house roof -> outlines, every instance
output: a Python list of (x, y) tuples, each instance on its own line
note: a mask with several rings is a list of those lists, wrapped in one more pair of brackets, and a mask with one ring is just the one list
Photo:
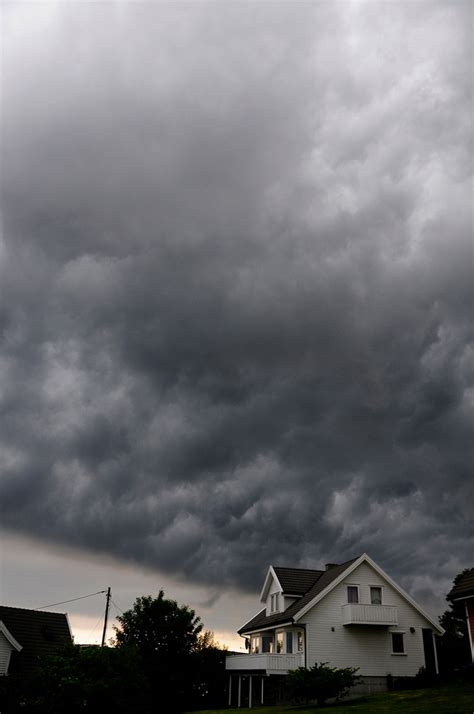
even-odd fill
[[(355, 558), (342, 564), (332, 566), (329, 570), (323, 571), (311, 570), (313, 571), (301, 570), (302, 574), (313, 573), (312, 577), (302, 576), (299, 581), (302, 588), (303, 582), (307, 582), (307, 586), (303, 596), (293, 603), (283, 612), (266, 615), (266, 610), (264, 609), (259, 612), (238, 631), (241, 634), (276, 625), (291, 621), (297, 613), (351, 565), (358, 558)], [(280, 579), (279, 571), (287, 571), (291, 573), (290, 580), (297, 580), (296, 574), (299, 569), (291, 568), (274, 568), (283, 589), (283, 584)]]
[(0, 606), (0, 618), (17, 643), (21, 646), (21, 651), (13, 652), (9, 669), (10, 673), (19, 672), (26, 673), (35, 669), (39, 659), (58, 651), (66, 644), (72, 642), (67, 616), (63, 613), (49, 612), (5, 606)]
[(469, 568), (462, 576), (458, 578), (456, 583), (448, 595), (448, 599), (460, 599), (474, 595), (474, 568)]
[(304, 595), (323, 573), (321, 570), (305, 569), (282, 567), (275, 566), (273, 569), (282, 588), (283, 593), (298, 595)]

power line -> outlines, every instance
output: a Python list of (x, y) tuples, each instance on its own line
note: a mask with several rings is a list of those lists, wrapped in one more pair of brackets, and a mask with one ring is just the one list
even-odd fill
[(94, 593), (78, 597), (72, 599), (43, 606), (34, 609), (39, 610), (64, 604), (91, 597), (96, 595), (98, 594), (102, 594), (107, 592), (106, 590), (102, 590)]
[(91, 640), (94, 633), (102, 619), (102, 614), (98, 619), (92, 630), (88, 636), (88, 639)]
[(111, 597), (111, 601), (113, 605), (114, 605), (117, 610), (118, 611), (123, 614), (123, 610), (119, 607), (117, 605)]

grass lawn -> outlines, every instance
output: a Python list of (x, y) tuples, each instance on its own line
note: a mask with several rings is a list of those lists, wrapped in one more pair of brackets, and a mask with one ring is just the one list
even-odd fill
[[(292, 706), (256, 707), (251, 710), (253, 714), (314, 714), (325, 711), (329, 714), (370, 714), (374, 713), (387, 714), (397, 713), (410, 714), (430, 714), (434, 713), (453, 714), (474, 714), (474, 687), (463, 685), (451, 685), (445, 687), (412, 691), (391, 692), (363, 697), (349, 701), (343, 704), (329, 705), (321, 709), (316, 707)], [(192, 714), (242, 714), (245, 708), (237, 709), (209, 710)]]

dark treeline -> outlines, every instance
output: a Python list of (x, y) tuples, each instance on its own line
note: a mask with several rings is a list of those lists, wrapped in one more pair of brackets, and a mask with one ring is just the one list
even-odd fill
[(116, 714), (170, 712), (216, 707), (225, 704), (225, 651), (214, 642), (212, 633), (203, 630), (200, 619), (192, 609), (165, 598), (161, 590), (157, 598), (149, 596), (138, 598), (132, 608), (119, 617), (120, 628), (116, 628), (116, 637), (112, 647), (82, 646), (69, 645), (61, 652), (38, 663), (38, 669), (28, 677), (10, 676), (0, 683), (2, 702), (1, 711), (10, 714), (75, 714), (79, 712), (112, 711)]

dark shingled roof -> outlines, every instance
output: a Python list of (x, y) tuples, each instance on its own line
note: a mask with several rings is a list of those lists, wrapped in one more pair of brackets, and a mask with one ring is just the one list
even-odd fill
[(62, 613), (50, 612), (4, 606), (0, 606), (0, 618), (13, 636), (22, 647), (20, 652), (12, 651), (9, 673), (28, 673), (35, 669), (41, 659), (60, 650), (66, 644), (72, 642), (70, 631), (66, 615)]
[(302, 569), (283, 567), (273, 567), (275, 573), (282, 587), (283, 593), (299, 595), (304, 595), (308, 590), (316, 581), (321, 575), (323, 571), (319, 570)]
[[(284, 612), (272, 614), (268, 616), (265, 614), (266, 610), (262, 610), (249, 621), (244, 626), (238, 630), (238, 634), (243, 634), (253, 631), (257, 629), (276, 625), (291, 621), (295, 615), (317, 595), (321, 592), (353, 563), (361, 556), (359, 556), (342, 564), (333, 566), (328, 571), (311, 571), (314, 573), (318, 572), (320, 574), (316, 581), (308, 589), (302, 597), (288, 607)], [(289, 570), (296, 571), (296, 569), (287, 569)], [(275, 572), (278, 569), (274, 568)]]
[(474, 568), (471, 568), (465, 573), (459, 579), (454, 586), (450, 592), (447, 597), (450, 599), (460, 598), (464, 596), (474, 595)]

